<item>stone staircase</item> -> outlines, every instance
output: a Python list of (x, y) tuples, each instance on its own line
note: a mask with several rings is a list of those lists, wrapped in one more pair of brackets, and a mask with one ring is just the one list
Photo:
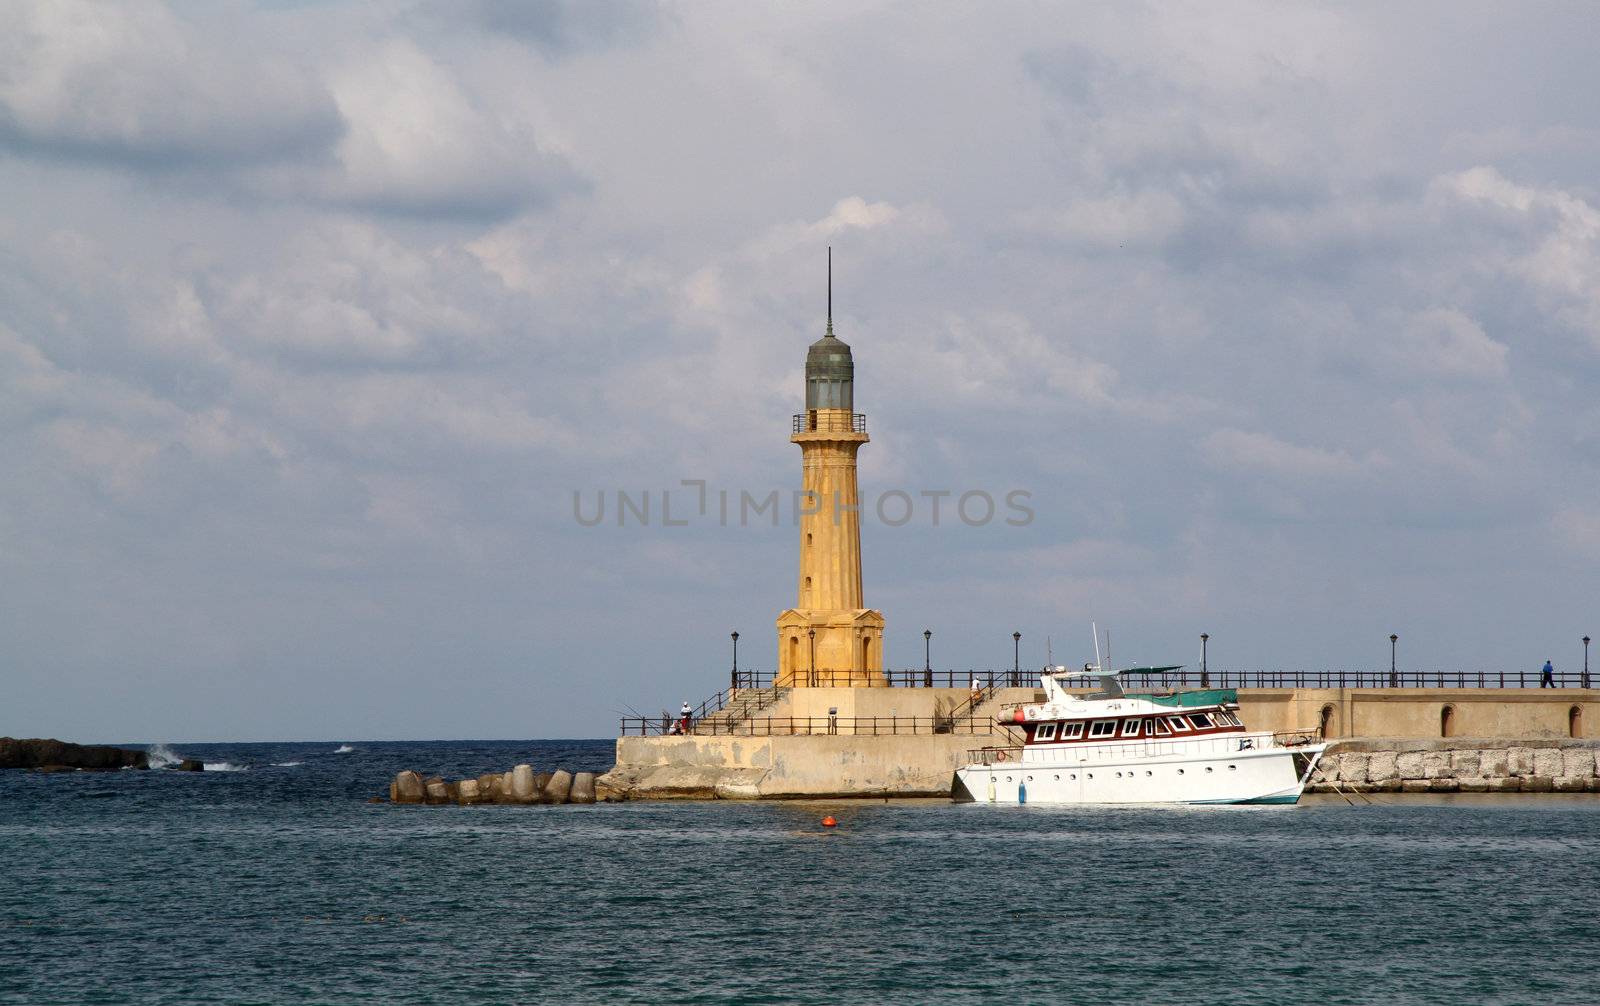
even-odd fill
[(772, 686), (758, 689), (740, 689), (733, 699), (720, 710), (706, 715), (694, 723), (691, 732), (695, 734), (728, 734), (734, 732), (737, 724), (749, 719), (781, 702), (788, 692), (788, 688)]

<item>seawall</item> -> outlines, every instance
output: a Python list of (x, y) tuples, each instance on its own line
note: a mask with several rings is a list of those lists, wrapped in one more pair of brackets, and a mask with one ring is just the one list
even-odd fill
[(626, 737), (617, 740), (617, 767), (596, 781), (603, 798), (692, 799), (784, 799), (831, 797), (948, 797), (955, 768), (966, 761), (966, 752), (993, 740), (985, 736), (920, 734), (891, 736), (748, 736)]
[(1600, 742), (1580, 740), (1516, 740), (1489, 738), (1460, 738), (1425, 740), (1371, 738), (1334, 743), (1323, 757), (1319, 776), (1308, 788), (1308, 792), (1557, 792), (1600, 792)]

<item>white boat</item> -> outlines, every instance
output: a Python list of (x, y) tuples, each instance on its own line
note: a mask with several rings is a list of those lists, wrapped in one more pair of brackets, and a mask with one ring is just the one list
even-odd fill
[[(1024, 735), (1020, 747), (988, 747), (972, 753), (973, 761), (957, 770), (952, 794), (958, 802), (1065, 804), (1294, 804), (1326, 747), (1315, 730), (1284, 733), (1248, 730), (1240, 719), (1237, 692), (1231, 688), (1168, 692), (1124, 692), (1120, 675), (1177, 668), (1138, 668), (1113, 674), (1057, 668), (1041, 675), (1046, 701), (1004, 708), (997, 720)], [(1100, 691), (1080, 697), (1066, 690), (1074, 679), (1099, 679)]]

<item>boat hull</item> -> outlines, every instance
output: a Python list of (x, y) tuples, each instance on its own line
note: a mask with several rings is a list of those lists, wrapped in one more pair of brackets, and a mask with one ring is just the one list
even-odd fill
[(1141, 752), (1145, 746), (1124, 744), (1058, 752), (1030, 752), (1025, 760), (965, 766), (957, 770), (952, 795), (959, 802), (983, 802), (1001, 804), (1091, 805), (1130, 804), (1295, 804), (1325, 746), (1320, 744), (1289, 748), (1261, 746), (1250, 750), (1226, 750), (1223, 745), (1206, 745), (1201, 750), (1175, 752), (1172, 745), (1150, 745), (1163, 753)]

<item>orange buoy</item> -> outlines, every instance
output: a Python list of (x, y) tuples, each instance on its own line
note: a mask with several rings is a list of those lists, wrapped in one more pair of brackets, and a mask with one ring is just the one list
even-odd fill
[(837, 821), (833, 816), (829, 815), (822, 818), (821, 825), (826, 828), (837, 827)]

